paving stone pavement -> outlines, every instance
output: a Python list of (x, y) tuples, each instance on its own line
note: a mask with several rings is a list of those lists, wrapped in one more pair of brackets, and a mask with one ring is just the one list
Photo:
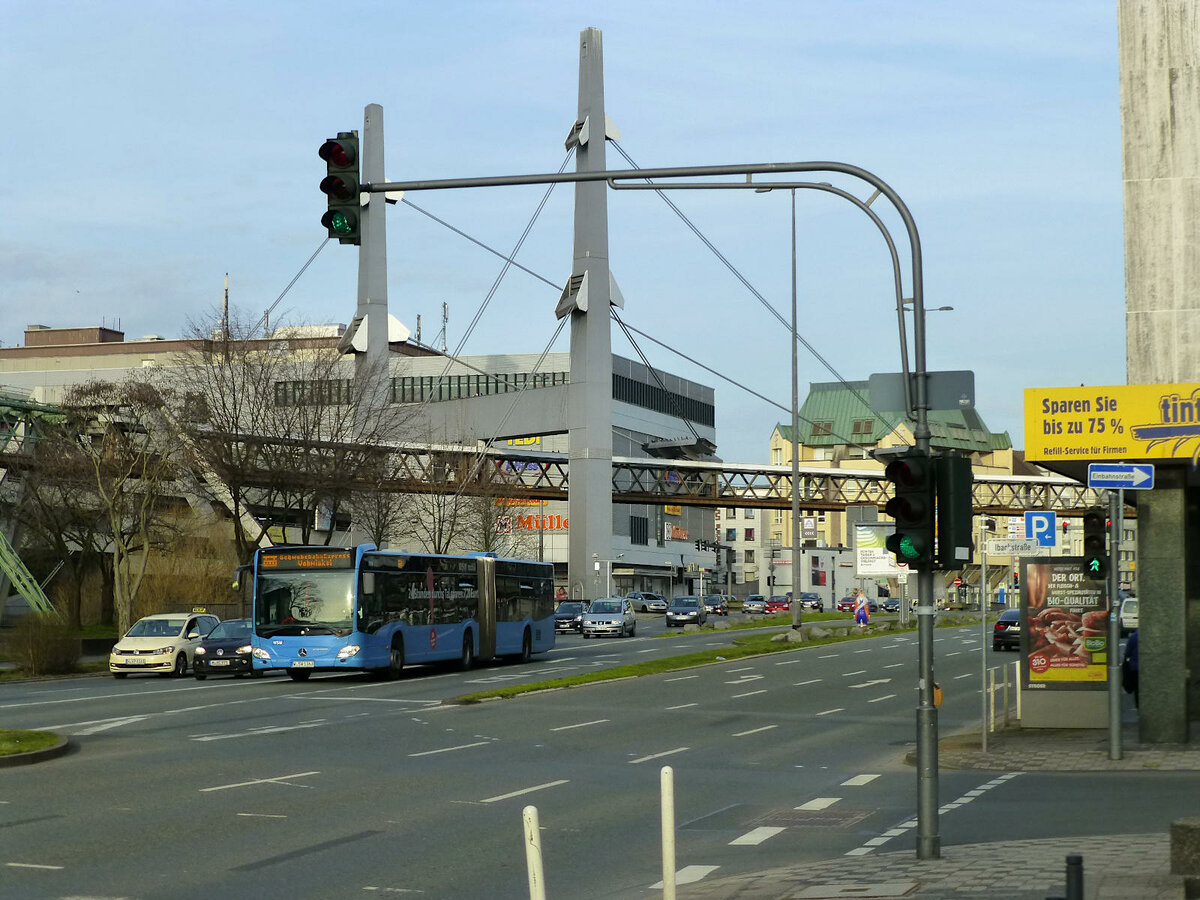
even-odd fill
[[(1070, 853), (1083, 855), (1085, 900), (1182, 900), (1186, 896), (1182, 877), (1170, 875), (1170, 843), (1168, 833), (1156, 834), (1122, 834), (942, 846), (939, 860), (917, 860), (912, 850), (848, 856), (678, 886), (679, 900), (833, 900), (837, 898), (988, 898), (992, 900), (1037, 900), (1065, 896), (1066, 858)], [(988, 753), (982, 753), (979, 732), (948, 737), (939, 741), (939, 768), (1003, 771), (1200, 771), (1200, 742), (1187, 745), (1143, 745), (1137, 741), (1136, 721), (1126, 720), (1122, 734), (1122, 759), (1110, 760), (1108, 729), (1058, 730), (1010, 728), (988, 736)], [(1200, 734), (1200, 727), (1193, 725), (1192, 734)]]

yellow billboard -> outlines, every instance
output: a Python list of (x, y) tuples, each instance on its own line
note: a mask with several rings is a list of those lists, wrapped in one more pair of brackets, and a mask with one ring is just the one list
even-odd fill
[(1197, 462), (1200, 458), (1200, 384), (1090, 386), (1025, 389), (1025, 455), (1030, 461), (1176, 459)]

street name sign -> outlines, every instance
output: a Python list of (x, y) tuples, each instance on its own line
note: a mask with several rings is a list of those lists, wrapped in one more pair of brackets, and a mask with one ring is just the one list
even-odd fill
[(1154, 488), (1154, 464), (1110, 464), (1090, 463), (1088, 467), (1088, 488), (1149, 490)]
[(987, 541), (987, 551), (989, 555), (1004, 556), (1017, 556), (1021, 557), (1043, 555), (1048, 548), (1040, 546), (1037, 541), (1029, 540), (995, 539)]

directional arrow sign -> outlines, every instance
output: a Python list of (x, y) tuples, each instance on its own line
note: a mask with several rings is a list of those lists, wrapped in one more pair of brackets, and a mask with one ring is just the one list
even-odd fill
[(863, 688), (888, 683), (892, 680), (889, 678), (885, 678), (881, 679), (877, 679), (862, 683), (850, 685), (850, 688), (854, 689)]
[(1092, 463), (1088, 465), (1088, 486), (1092, 488), (1149, 490), (1154, 488), (1154, 466), (1150, 464), (1114, 464)]

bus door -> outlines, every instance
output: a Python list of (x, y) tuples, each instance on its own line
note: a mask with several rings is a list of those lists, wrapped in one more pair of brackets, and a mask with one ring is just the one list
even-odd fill
[(496, 566), (495, 559), (490, 557), (478, 557), (479, 596), (476, 620), (479, 627), (479, 644), (477, 656), (481, 660), (490, 660), (496, 656), (497, 615), (496, 608), (497, 599)]

